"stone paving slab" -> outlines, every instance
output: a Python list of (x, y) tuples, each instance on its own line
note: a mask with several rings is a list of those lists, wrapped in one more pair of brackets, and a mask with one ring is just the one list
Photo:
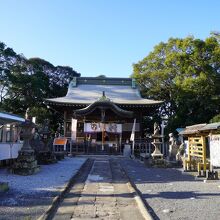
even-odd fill
[[(54, 219), (56, 220), (67, 219), (94, 219), (92, 218), (101, 219), (112, 219), (110, 220), (125, 219), (142, 220), (143, 218), (131, 193), (127, 185), (128, 179), (123, 174), (119, 164), (115, 166), (112, 165), (112, 161), (108, 159), (95, 159), (93, 166), (89, 174), (82, 191), (81, 196), (78, 200), (76, 205), (70, 205), (66, 206), (67, 201), (64, 198), (64, 202), (57, 211), (57, 213)], [(66, 211), (72, 213), (71, 217), (66, 218)], [(74, 186), (71, 190), (74, 191)]]
[(182, 169), (171, 168), (173, 169), (155, 168), (147, 168), (141, 163), (137, 161), (129, 159), (120, 160), (120, 162), (123, 167), (140, 192), (141, 192), (143, 197), (152, 209), (152, 213), (156, 219), (169, 220), (185, 220), (189, 219), (210, 220), (214, 220), (219, 219), (220, 213), (220, 182), (218, 181), (214, 183), (205, 183), (201, 180), (197, 180), (192, 176), (186, 173), (182, 173)]

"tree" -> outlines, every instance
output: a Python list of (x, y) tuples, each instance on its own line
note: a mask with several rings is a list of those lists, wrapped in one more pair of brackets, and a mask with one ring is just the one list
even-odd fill
[(170, 129), (174, 129), (180, 126), (190, 125), (195, 123), (208, 122), (212, 117), (220, 112), (220, 46), (218, 40), (214, 37), (210, 37), (205, 40), (195, 39), (192, 37), (188, 37), (184, 39), (170, 38), (167, 43), (161, 43), (155, 47), (153, 51), (146, 57), (138, 63), (133, 65), (133, 76), (138, 82), (142, 90), (143, 95), (147, 97), (165, 101), (160, 110), (160, 115), (165, 116), (169, 118), (169, 125)]
[(44, 99), (49, 98), (64, 96), (66, 94), (69, 82), (72, 78), (76, 76), (80, 76), (80, 74), (75, 71), (70, 67), (66, 66), (59, 66), (55, 67), (49, 62), (39, 58), (35, 58), (27, 59), (22, 55), (16, 54), (13, 49), (9, 48), (3, 43), (0, 42), (0, 91), (1, 109), (6, 111), (24, 116), (27, 109), (29, 109), (29, 114), (37, 117), (37, 122), (42, 123), (44, 119), (49, 118), (53, 122), (55, 127), (58, 120), (57, 113), (55, 115), (47, 109), (47, 107), (44, 103)]
[(12, 48), (8, 48), (4, 43), (0, 42), (0, 102), (1, 104), (5, 96), (7, 96), (8, 89), (9, 85), (9, 80), (8, 76), (10, 73), (10, 71), (13, 66), (17, 66), (21, 65), (23, 61), (23, 57), (22, 56), (18, 56), (13, 50)]
[(210, 123), (220, 122), (220, 114), (218, 114), (214, 116), (210, 121)]

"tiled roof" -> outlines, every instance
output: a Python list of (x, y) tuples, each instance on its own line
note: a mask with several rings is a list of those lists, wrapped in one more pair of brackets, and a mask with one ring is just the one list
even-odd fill
[(97, 77), (80, 77), (75, 81), (70, 83), (66, 97), (55, 98), (51, 99), (47, 99), (47, 102), (51, 103), (64, 104), (90, 104), (98, 100), (102, 95), (104, 90), (106, 97), (116, 104), (120, 104), (149, 105), (157, 105), (162, 103), (162, 101), (157, 101), (149, 99), (142, 98), (140, 94), (139, 89), (134, 86), (132, 79), (128, 78), (103, 78), (97, 79)]

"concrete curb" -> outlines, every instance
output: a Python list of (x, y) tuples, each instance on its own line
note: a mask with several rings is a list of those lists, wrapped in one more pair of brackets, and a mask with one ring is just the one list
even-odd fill
[(54, 211), (56, 210), (59, 204), (62, 200), (66, 194), (70, 189), (74, 183), (77, 176), (80, 172), (86, 165), (89, 161), (88, 157), (79, 169), (70, 179), (67, 184), (65, 184), (63, 188), (57, 196), (53, 199), (51, 204), (48, 208), (37, 220), (49, 220), (53, 218)]
[(127, 172), (121, 164), (122, 171), (123, 170), (127, 177), (129, 181), (127, 184), (128, 187), (131, 192), (132, 193), (133, 193), (135, 199), (139, 209), (142, 215), (145, 220), (152, 220), (154, 219), (152, 215), (150, 213), (147, 206), (145, 201), (142, 197), (141, 192), (139, 191), (134, 183), (129, 176)]

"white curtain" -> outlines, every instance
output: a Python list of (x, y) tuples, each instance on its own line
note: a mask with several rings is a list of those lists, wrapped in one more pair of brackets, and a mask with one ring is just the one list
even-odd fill
[[(85, 133), (102, 132), (103, 128), (106, 132), (113, 133), (122, 133), (122, 124), (110, 123), (106, 124), (100, 123), (96, 123), (90, 122), (92, 123), (84, 123), (84, 131)], [(104, 129), (103, 127), (104, 125)]]
[(71, 138), (74, 142), (76, 140), (77, 130), (77, 119), (73, 119), (72, 117), (71, 131)]

